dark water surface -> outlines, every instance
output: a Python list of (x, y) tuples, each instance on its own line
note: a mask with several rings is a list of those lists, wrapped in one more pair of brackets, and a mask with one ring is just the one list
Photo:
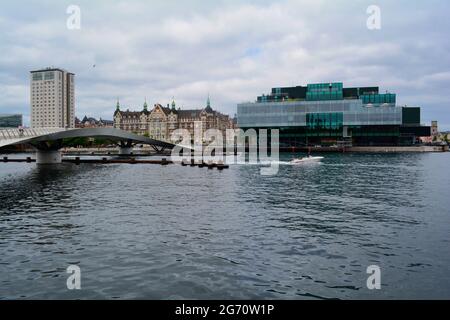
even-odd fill
[[(323, 164), (302, 166), (281, 165), (278, 175), (267, 177), (259, 175), (260, 166), (234, 165), (223, 171), (168, 165), (80, 165), (64, 164), (50, 167), (24, 163), (0, 163), (0, 299), (29, 298), (116, 298), (175, 299), (180, 298), (207, 299), (274, 298), (281, 299), (330, 298), (402, 298), (450, 298), (450, 153), (389, 155), (335, 154), (326, 155)], [(81, 290), (68, 291), (66, 268), (73, 263), (81, 267)], [(368, 290), (366, 268), (370, 265), (380, 265), (382, 290)], [(293, 155), (284, 155), (282, 160), (287, 160)]]

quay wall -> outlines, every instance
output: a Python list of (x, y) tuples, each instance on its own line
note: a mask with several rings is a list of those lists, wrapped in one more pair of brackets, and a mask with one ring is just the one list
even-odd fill
[(377, 147), (373, 146), (369, 146), (367, 147), (350, 147), (346, 148), (345, 152), (361, 152), (384, 153), (391, 153), (412, 152), (449, 152), (449, 146), (384, 146), (386, 147), (380, 146)]

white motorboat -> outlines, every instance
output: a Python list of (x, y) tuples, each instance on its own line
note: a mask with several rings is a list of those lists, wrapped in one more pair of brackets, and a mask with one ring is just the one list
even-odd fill
[(297, 158), (290, 161), (290, 163), (295, 164), (309, 163), (314, 162), (320, 162), (325, 157), (318, 156), (314, 156), (308, 155), (308, 156), (300, 158)]

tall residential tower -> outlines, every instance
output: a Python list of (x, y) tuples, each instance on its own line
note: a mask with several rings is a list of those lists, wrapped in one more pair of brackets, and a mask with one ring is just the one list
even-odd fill
[(47, 68), (42, 70), (31, 71), (30, 80), (31, 128), (75, 128), (74, 74), (62, 69), (56, 68)]

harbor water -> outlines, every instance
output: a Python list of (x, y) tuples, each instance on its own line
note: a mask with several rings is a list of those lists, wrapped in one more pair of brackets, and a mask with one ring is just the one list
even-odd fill
[[(278, 175), (260, 176), (260, 165), (235, 164), (223, 171), (177, 165), (109, 164), (69, 164), (38, 166), (33, 163), (0, 163), (0, 299), (310, 299), (383, 299), (450, 298), (450, 153), (410, 154), (327, 154), (319, 164), (289, 165), (292, 154), (282, 154)], [(78, 265), (81, 271), (81, 290), (69, 290), (66, 284), (69, 265)], [(371, 290), (367, 286), (367, 267), (377, 265), (381, 272), (381, 289)]]

